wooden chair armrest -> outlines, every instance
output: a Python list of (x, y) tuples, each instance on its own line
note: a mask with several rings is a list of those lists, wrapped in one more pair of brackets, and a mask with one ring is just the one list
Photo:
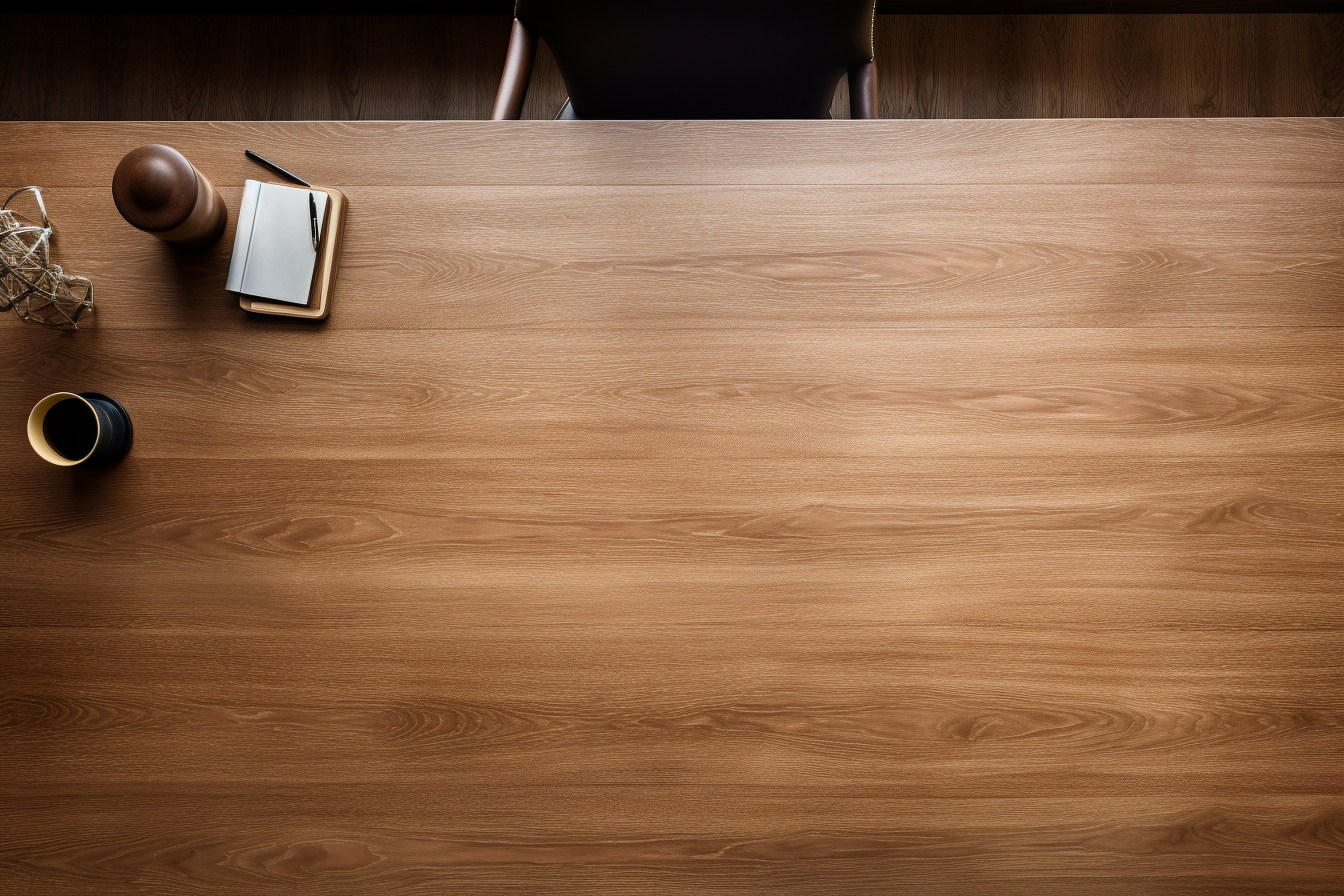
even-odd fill
[(848, 80), (850, 104), (850, 118), (855, 119), (878, 119), (877, 80), (875, 64), (870, 61), (848, 71)]
[(516, 120), (520, 118), (529, 83), (537, 48), (537, 37), (515, 18), (513, 24), (503, 72), (491, 114), (491, 120)]

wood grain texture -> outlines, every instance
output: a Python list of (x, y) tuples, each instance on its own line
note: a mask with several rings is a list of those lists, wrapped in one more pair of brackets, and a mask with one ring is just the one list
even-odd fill
[[(414, 188), (343, 187), (354, 204), (330, 328), (345, 330), (401, 329), (412, 315), (419, 328), (544, 327), (586, 330), (634, 326), (664, 330), (847, 327), (1333, 326), (1344, 322), (1344, 246), (1338, 236), (1344, 224), (1334, 185), (920, 186), (873, 188), (865, 186), (793, 187), (478, 187)], [(88, 326), (98, 330), (214, 328), (226, 323), (274, 330), (244, 314), (223, 290), (234, 234), (232, 221), (214, 249), (202, 255), (175, 254), (122, 221), (102, 188), (48, 189), (44, 196), (59, 232), (57, 257), (98, 283), (98, 310)], [(409, 215), (422, 224), (391, 247), (378, 239), (387, 222)], [(402, 313), (386, 303), (388, 284), (414, 290), (415, 304)], [(237, 208), (240, 186), (222, 187), (226, 202)], [(185, 306), (183, 293), (200, 298)]]
[[(902, 631), (825, 626), (800, 642), (795, 629), (764, 632), (749, 645), (731, 628), (667, 631), (645, 626), (404, 632), (391, 652), (383, 635), (310, 632), (293, 644), (285, 632), (222, 640), (214, 632), (15, 632), (10, 674), (15, 692), (0, 710), (13, 756), (7, 772), (28, 785), (86, 780), (183, 787), (226, 780), (255, 786), (302, 784), (601, 787), (612, 785), (869, 787), (921, 799), (1100, 798), (1135, 791), (1336, 797), (1343, 780), (1344, 702), (1338, 697), (1339, 631), (1207, 633), (1196, 650), (1185, 632), (1093, 632), (927, 627)], [(1226, 669), (1225, 658), (1257, 651), (1276, 660)], [(87, 663), (70, 669), (62, 658), (77, 654)]]
[[(830, 329), (791, 331), (478, 331), (314, 333), (299, 347), (291, 334), (275, 327), (246, 336), (186, 334), (176, 346), (159, 334), (118, 334), (76, 348), (27, 329), (6, 340), (3, 363), (15, 372), (0, 407), (18, 416), (48, 393), (51, 381), (91, 383), (172, 424), (137, 437), (136, 454), (142, 457), (407, 460), (485, 458), (772, 458), (1054, 455), (1063, 437), (1073, 453), (1091, 456), (1235, 456), (1249, 453), (1314, 454), (1344, 451), (1344, 376), (1337, 362), (1344, 345), (1341, 330), (1143, 330), (1139, 329), (915, 330)], [(42, 470), (40, 458), (27, 459), (20, 431), (4, 438), (30, 474)]]
[[(218, 893), (1337, 894), (1344, 864), (1344, 305), (1344, 130), (1338, 120), (715, 123), (0, 124), (0, 181), (42, 183), (57, 230), (56, 260), (96, 281), (94, 324), (69, 335), (0, 319), (0, 893)], [(222, 289), (232, 235), (205, 254), (177, 254), (118, 219), (107, 183), (122, 151), (153, 139), (182, 148), (235, 207), (251, 146), (349, 194), (353, 213), (330, 322), (316, 326), (246, 316)], [(99, 389), (122, 399), (137, 425), (133, 453), (110, 471), (55, 470), (26, 447), (22, 423), (35, 400), (58, 388)]]
[(553, 122), (450, 122), (154, 123), (13, 122), (4, 124), (0, 156), (7, 184), (108, 189), (111, 174), (124, 154), (144, 142), (147, 133), (183, 152), (218, 187), (238, 186), (261, 171), (242, 151), (255, 145), (282, 159), (316, 183), (337, 186), (355, 199), (360, 185), (424, 188), (442, 186), (584, 187), (741, 185), (784, 186), (879, 185), (1204, 185), (1336, 184), (1344, 180), (1344, 118), (1274, 120), (1128, 120), (889, 122), (587, 122), (581, 128)]
[[(64, 120), (242, 120), (487, 119), (508, 44), (509, 16), (379, 15), (114, 15), (5, 13), (0, 20), (0, 31), (13, 36), (12, 50), (1, 63), (0, 118)], [(60, 59), (48, 57), (52, 37), (60, 39)]]
[[(1344, 115), (1344, 14), (1303, 12), (1330, 4), (1134, 3), (1102, 1), (1092, 3), (934, 4), (880, 4), (873, 43), (879, 68), (879, 115), (897, 118), (997, 118), (1299, 116)], [(0, 63), (0, 120), (326, 120), (487, 119), (503, 67), (511, 10), (507, 0), (489, 15), (248, 16), (0, 14), (0, 34), (59, 35), (62, 49), (59, 65), (47, 58), (48, 43), (16, 36)], [(552, 120), (568, 95), (557, 66), (543, 43), (522, 116)], [(843, 80), (832, 108), (833, 117), (848, 118), (847, 92)], [(309, 37), (298, 46), (288, 36), (296, 32)]]
[(1239, 14), (1171, 15), (999, 15), (878, 16), (875, 34), (875, 57), (880, 75), (880, 116), (886, 118), (1186, 118), (1260, 116), (1344, 115), (1344, 16), (1337, 14), (1305, 15)]
[[(202, 893), (378, 890), (416, 895), (443, 892), (442, 879), (470, 892), (554, 892), (889, 893), (895, 879), (905, 893), (981, 892), (984, 886), (1010, 894), (1096, 892), (1121, 895), (1138, 880), (1147, 892), (1329, 894), (1339, 843), (1339, 814), (1318, 797), (1268, 796), (1251, 801), (1223, 798), (1214, 809), (1199, 801), (1174, 801), (1159, 811), (1144, 795), (1091, 800), (908, 801), (870, 790), (760, 789), (746, 797), (717, 788), (559, 788), (292, 787), (266, 790), (277, 806), (263, 815), (253, 811), (253, 793), (208, 787), (162, 791), (162, 813), (134, 843), (115, 833), (138, 821), (126, 808), (127, 790), (111, 787), (69, 794), (38, 786), (28, 791), (39, 827), (74, 824), (85, 836), (69, 843), (52, 843), (28, 831), (7, 842), (16, 881), (39, 885), (60, 873), (71, 893), (89, 893), (105, 881), (126, 892), (148, 887), (163, 893)], [(331, 811), (349, 820), (333, 827), (327, 819)], [(518, 881), (518, 867), (531, 871), (525, 883)]]

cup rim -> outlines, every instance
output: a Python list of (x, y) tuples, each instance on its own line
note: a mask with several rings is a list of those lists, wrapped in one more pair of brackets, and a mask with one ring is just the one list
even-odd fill
[[(73, 392), (55, 392), (40, 400), (30, 413), (27, 426), (28, 440), (36, 453), (45, 460), (55, 465), (67, 467), (78, 465), (86, 461), (93, 455), (102, 436), (101, 419), (91, 402), (83, 396)], [(49, 410), (57, 404), (72, 397), (84, 403), (93, 414), (97, 429), (93, 445), (85, 456), (74, 460), (65, 457), (49, 445), (42, 431), (42, 425)]]

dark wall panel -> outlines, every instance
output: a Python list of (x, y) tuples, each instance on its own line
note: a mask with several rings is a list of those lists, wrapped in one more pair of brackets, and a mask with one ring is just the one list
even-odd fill
[(1337, 116), (1344, 114), (1344, 15), (1006, 15), (998, 16), (879, 16), (875, 45), (880, 79), (880, 112), (883, 117), (912, 118)]
[[(508, 42), (508, 15), (262, 16), (96, 16), (7, 14), (0, 17), (7, 52), (0, 54), (0, 119), (218, 120), (469, 119), (488, 116)], [(882, 116), (906, 118), (1300, 116), (1344, 115), (1344, 14), (1278, 14), (1102, 15), (1019, 14), (1011, 15), (879, 15), (876, 38)], [(564, 84), (543, 46), (523, 117), (550, 118), (564, 101)], [(838, 115), (848, 114), (843, 87), (834, 107)]]

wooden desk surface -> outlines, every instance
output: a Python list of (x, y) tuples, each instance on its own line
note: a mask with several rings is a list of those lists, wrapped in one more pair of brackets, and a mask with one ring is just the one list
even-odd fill
[[(76, 335), (0, 320), (1, 891), (8, 893), (996, 893), (1337, 893), (1344, 867), (1344, 120), (731, 123), (0, 124), (0, 181), (44, 186), (61, 264), (96, 281), (97, 316)], [(145, 141), (178, 146), (236, 207), (250, 147), (350, 196), (351, 220), (331, 321), (319, 326), (247, 316), (223, 290), (233, 228), (210, 253), (179, 255), (120, 221), (108, 185), (119, 156)], [(23, 422), (36, 399), (56, 389), (99, 389), (120, 398), (136, 421), (134, 452), (111, 472), (72, 472), (45, 466), (26, 445)]]

